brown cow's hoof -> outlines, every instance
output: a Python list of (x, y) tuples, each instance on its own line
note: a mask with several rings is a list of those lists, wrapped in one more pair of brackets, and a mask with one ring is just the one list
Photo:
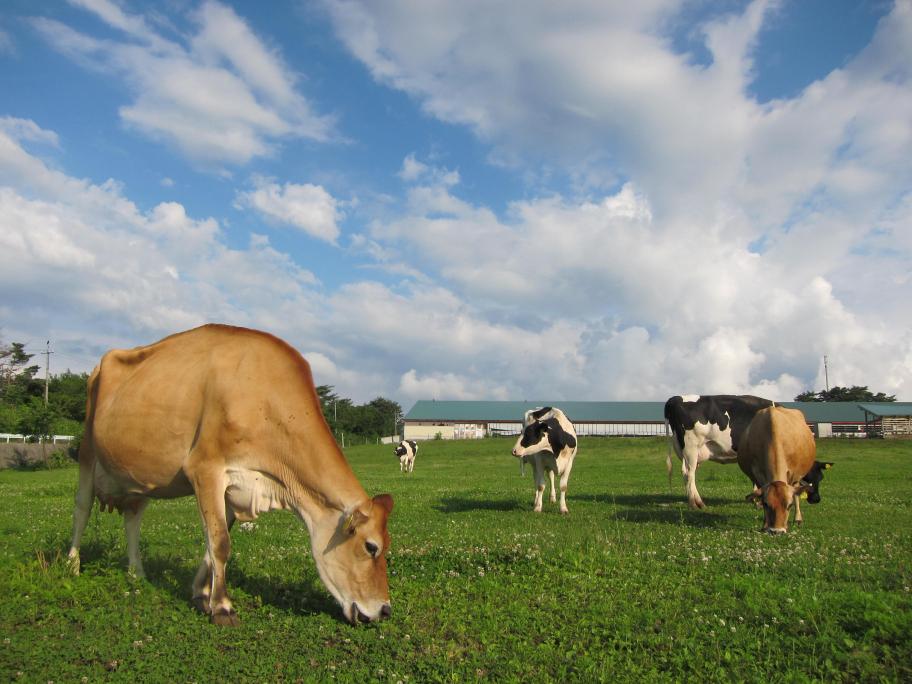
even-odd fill
[(215, 625), (222, 626), (239, 627), (240, 622), (236, 612), (232, 610), (230, 611), (226, 611), (214, 613), (210, 616), (210, 622)]
[(194, 597), (192, 600), (192, 606), (200, 612), (204, 614), (210, 614), (211, 611), (209, 602), (208, 597)]

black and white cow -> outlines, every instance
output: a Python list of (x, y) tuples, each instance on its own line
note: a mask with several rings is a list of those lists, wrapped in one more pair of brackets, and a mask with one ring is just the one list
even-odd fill
[(402, 440), (394, 452), (399, 459), (401, 472), (409, 473), (413, 471), (414, 462), (418, 449), (418, 445), (416, 441), (412, 440)]
[[(733, 463), (737, 461), (737, 449), (742, 434), (758, 411), (772, 405), (773, 401), (749, 395), (684, 395), (670, 397), (664, 407), (666, 426), (672, 431), (669, 440), (682, 463), (682, 473), (685, 480), (689, 505), (694, 508), (706, 507), (696, 487), (696, 471), (699, 464), (707, 460), (723, 463)], [(670, 448), (666, 459), (669, 475), (672, 467)]]
[(566, 505), (566, 489), (575, 456), (577, 452), (577, 436), (571, 423), (560, 409), (549, 407), (545, 407), (525, 413), (529, 423), (525, 426), (512, 451), (515, 457), (524, 459), (532, 463), (534, 471), (536, 489), (533, 510), (541, 513), (545, 482), (544, 472), (548, 471), (551, 481), (550, 499), (553, 504), (557, 500), (554, 484), (554, 473), (560, 477), (560, 497), (559, 510), (563, 515), (569, 512)]
[(823, 471), (829, 469), (833, 466), (832, 462), (815, 461), (811, 469), (801, 479), (801, 483), (808, 485), (807, 496), (808, 503), (815, 504), (820, 502), (819, 485), (823, 478)]

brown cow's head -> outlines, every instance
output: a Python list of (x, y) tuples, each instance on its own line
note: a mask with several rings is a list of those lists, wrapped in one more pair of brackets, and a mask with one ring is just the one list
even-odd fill
[(806, 483), (791, 485), (781, 481), (775, 481), (763, 490), (762, 497), (765, 521), (763, 530), (773, 534), (783, 534), (787, 532), (788, 519), (790, 509), (794, 503), (796, 497), (808, 491), (809, 487)]
[(325, 530), (327, 539), (324, 543), (314, 535), (314, 556), (320, 577), (341, 606), (346, 619), (353, 624), (378, 620), (389, 616), (391, 612), (388, 584), (386, 555), (390, 547), (390, 536), (387, 530), (387, 520), (393, 509), (393, 498), (388, 494), (381, 494), (363, 502), (337, 519), (334, 528)]

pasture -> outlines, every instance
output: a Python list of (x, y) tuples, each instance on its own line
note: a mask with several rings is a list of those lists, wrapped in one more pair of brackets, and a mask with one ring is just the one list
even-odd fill
[(395, 498), (390, 559), (391, 620), (367, 626), (351, 627), (316, 575), (304, 526), (288, 512), (275, 512), (234, 528), (227, 583), (242, 622), (239, 628), (216, 628), (190, 607), (190, 584), (203, 550), (200, 521), (193, 499), (153, 502), (144, 518), (142, 551), (148, 579), (128, 577), (121, 516), (94, 512), (83, 541), (83, 575), (68, 576), (63, 559), (68, 543), (77, 470), (0, 473), (0, 679), (7, 681), (339, 681), (418, 682), (455, 681), (911, 681), (912, 673), (912, 445), (908, 442), (827, 440), (819, 442), (818, 458), (836, 462), (821, 484), (822, 503), (804, 508), (805, 526), (779, 538), (759, 533), (763, 514), (742, 501), (751, 486), (736, 465), (703, 464), (697, 476), (708, 510), (687, 510), (677, 458), (671, 488), (665, 474), (665, 440), (583, 438), (568, 489), (569, 517), (546, 500), (544, 514), (532, 514), (533, 485), (529, 467), (522, 479), (508, 439), (422, 443), (412, 475), (402, 474), (389, 446), (363, 446), (345, 452), (368, 493), (391, 492)]

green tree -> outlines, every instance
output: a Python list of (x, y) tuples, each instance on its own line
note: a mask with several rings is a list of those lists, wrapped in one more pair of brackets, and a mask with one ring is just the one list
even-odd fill
[(32, 436), (36, 441), (49, 437), (52, 433), (52, 425), (60, 416), (59, 410), (51, 404), (45, 405), (42, 398), (32, 397), (26, 406), (20, 418), (17, 429), (23, 434)]
[(867, 386), (859, 386), (845, 387), (835, 386), (829, 390), (813, 391), (807, 391), (796, 396), (794, 401), (817, 402), (896, 402), (896, 395), (887, 395), (882, 392), (872, 393)]
[(56, 407), (62, 417), (81, 422), (85, 421), (88, 373), (74, 373), (68, 370), (61, 374), (51, 376), (49, 383), (49, 403)]
[(33, 356), (25, 351), (23, 343), (15, 342), (8, 345), (0, 345), (0, 401), (10, 405), (24, 404), (30, 396), (40, 396), (44, 393), (42, 386), (35, 378), (39, 369), (38, 365), (27, 365)]
[(373, 440), (378, 437), (392, 434), (402, 413), (400, 404), (382, 397), (377, 397), (367, 404), (359, 405), (354, 404), (351, 399), (338, 396), (332, 385), (318, 385), (316, 389), (323, 414), (337, 439), (341, 440), (342, 433), (346, 434), (346, 444), (351, 443), (356, 436), (360, 441)]
[(375, 422), (375, 436), (383, 436), (395, 434), (402, 412), (401, 406), (397, 402), (381, 397), (377, 397), (367, 404), (373, 409)]

